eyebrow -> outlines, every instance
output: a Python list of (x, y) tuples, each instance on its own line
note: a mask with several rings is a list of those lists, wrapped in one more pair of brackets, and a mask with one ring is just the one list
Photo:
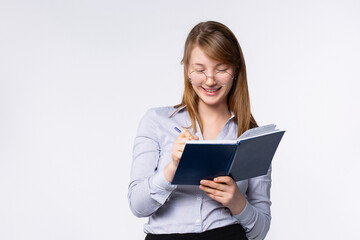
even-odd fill
[[(214, 66), (216, 67), (220, 66), (223, 65), (229, 66), (227, 64), (223, 63), (219, 63)], [(193, 65), (204, 66), (206, 66), (200, 63), (192, 63), (194, 64), (190, 64)]]

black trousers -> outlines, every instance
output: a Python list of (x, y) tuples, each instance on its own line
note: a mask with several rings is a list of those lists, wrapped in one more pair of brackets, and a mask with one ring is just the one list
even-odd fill
[(235, 225), (231, 225), (214, 229), (209, 230), (201, 233), (194, 233), (174, 234), (147, 234), (145, 240), (248, 240), (246, 236), (245, 232), (243, 228), (240, 224), (233, 224)]

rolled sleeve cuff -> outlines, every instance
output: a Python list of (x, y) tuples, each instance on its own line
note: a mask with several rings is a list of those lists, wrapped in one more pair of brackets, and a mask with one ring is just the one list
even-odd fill
[(252, 205), (248, 202), (247, 201), (245, 207), (243, 210), (240, 214), (234, 216), (244, 228), (246, 228), (254, 222), (254, 218), (256, 217), (256, 213)]
[(150, 180), (150, 194), (152, 198), (156, 201), (161, 204), (164, 204), (173, 190), (175, 190), (177, 186), (176, 185), (172, 185), (166, 180), (162, 170), (159, 170)]

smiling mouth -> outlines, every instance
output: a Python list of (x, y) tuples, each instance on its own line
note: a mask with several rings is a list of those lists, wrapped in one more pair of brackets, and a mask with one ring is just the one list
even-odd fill
[(206, 91), (211, 92), (215, 92), (219, 90), (220, 90), (221, 86), (220, 88), (212, 89), (210, 89), (202, 88)]
[(220, 87), (221, 88), (211, 89), (206, 89), (204, 88), (202, 89), (206, 92), (205, 93), (211, 94), (215, 94), (222, 88)]
[(215, 92), (219, 89), (215, 89), (209, 90), (211, 89), (205, 89), (206, 91), (211, 92)]

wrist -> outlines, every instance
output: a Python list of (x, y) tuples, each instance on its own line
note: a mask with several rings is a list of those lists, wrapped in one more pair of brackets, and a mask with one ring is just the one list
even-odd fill
[(242, 196), (240, 202), (239, 200), (237, 205), (236, 203), (231, 210), (230, 208), (232, 214), (235, 215), (237, 215), (241, 213), (244, 209), (246, 205), (246, 198)]
[(171, 183), (173, 179), (175, 172), (177, 168), (176, 162), (175, 164), (174, 161), (171, 161), (165, 166), (164, 171), (164, 175), (166, 180)]

